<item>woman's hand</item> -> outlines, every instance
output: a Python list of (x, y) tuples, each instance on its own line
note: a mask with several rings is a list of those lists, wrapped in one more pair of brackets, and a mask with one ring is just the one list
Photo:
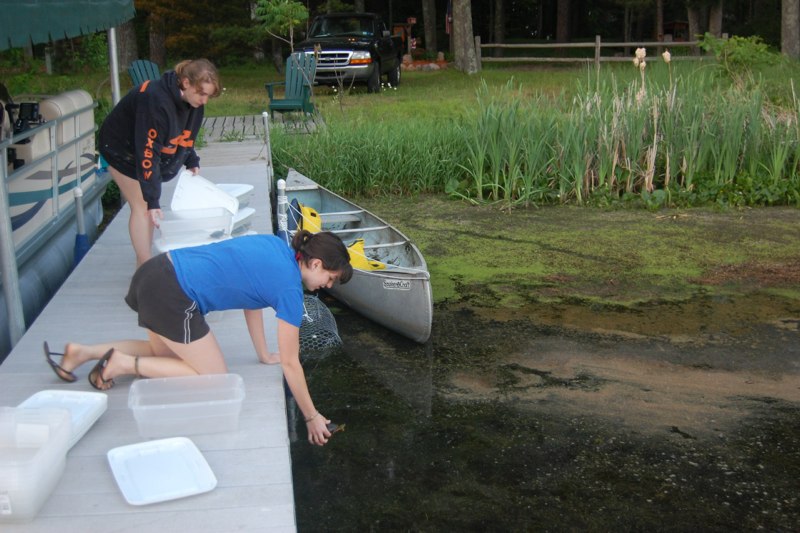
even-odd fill
[(306, 424), (308, 432), (308, 437), (309, 443), (321, 446), (327, 443), (328, 439), (331, 435), (326, 426), (331, 422), (318, 412), (316, 414), (306, 420)]
[(193, 173), (191, 174), (198, 175), (200, 171), (200, 168), (198, 167), (188, 168), (188, 170)]
[(163, 219), (163, 214), (161, 208), (148, 210), (148, 215), (151, 222), (156, 228), (160, 227), (160, 220)]

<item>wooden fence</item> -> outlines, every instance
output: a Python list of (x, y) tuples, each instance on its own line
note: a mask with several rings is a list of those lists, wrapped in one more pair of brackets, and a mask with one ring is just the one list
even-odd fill
[[(494, 43), (482, 44), (479, 36), (475, 36), (475, 46), (479, 69), (482, 62), (511, 62), (574, 63), (586, 63), (593, 62), (598, 70), (602, 62), (624, 62), (633, 60), (633, 54), (606, 56), (601, 55), (602, 48), (618, 48), (629, 49), (641, 47), (659, 49), (658, 55), (664, 49), (671, 49), (683, 47), (697, 47), (700, 41), (676, 41), (606, 42), (602, 42), (601, 37), (597, 35), (594, 42), (531, 44), (498, 44)], [(594, 57), (522, 57), (518, 56), (506, 57), (483, 57), (482, 49), (555, 49), (588, 48), (594, 49)], [(700, 55), (673, 55), (672, 60), (702, 59), (708, 56)]]

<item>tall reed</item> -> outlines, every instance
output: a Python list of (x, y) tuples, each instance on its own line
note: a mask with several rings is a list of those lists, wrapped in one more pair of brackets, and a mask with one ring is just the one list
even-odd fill
[(463, 113), (439, 120), (426, 116), (403, 120), (374, 121), (362, 116), (352, 119), (332, 120), (320, 132), (308, 136), (273, 135), (273, 151), (278, 166), (291, 166), (344, 194), (365, 195), (445, 191), (473, 202), (499, 202), (506, 206), (639, 200), (652, 207), (671, 203), (696, 204), (708, 202), (761, 204), (800, 203), (800, 103), (792, 88), (792, 105), (787, 110), (770, 103), (757, 83), (738, 85), (727, 83), (706, 69), (677, 69), (651, 60), (647, 69), (624, 71), (612, 68), (581, 85), (572, 95), (530, 94), (512, 80), (500, 87), (481, 86)]

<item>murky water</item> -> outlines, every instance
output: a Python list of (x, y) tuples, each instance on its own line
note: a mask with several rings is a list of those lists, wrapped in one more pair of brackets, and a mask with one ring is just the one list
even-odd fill
[(700, 296), (673, 316), (688, 316), (689, 306), (695, 311), (693, 323), (706, 324), (691, 331), (673, 324), (670, 307), (654, 305), (629, 313), (629, 325), (609, 310), (593, 310), (582, 305), (504, 311), (437, 305), (433, 339), (424, 347), (395, 336), (344, 309), (333, 306), (345, 345), (341, 351), (305, 362), (312, 393), (321, 412), (347, 428), (323, 448), (309, 446), (301, 420), (292, 452), (298, 527), (302, 531), (506, 531), (623, 530), (720, 531), (743, 530), (796, 531), (800, 526), (800, 312), (797, 302), (754, 298), (717, 300)]

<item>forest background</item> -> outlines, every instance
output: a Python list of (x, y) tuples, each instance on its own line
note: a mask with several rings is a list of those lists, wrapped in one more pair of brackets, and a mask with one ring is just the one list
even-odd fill
[[(597, 34), (605, 40), (657, 40), (665, 35), (684, 40), (708, 31), (715, 35), (759, 36), (766, 44), (781, 49), (781, 9), (791, 8), (799, 0), (653, 0), (356, 0), (352, 3), (335, 0), (297, 1), (304, 6), (310, 16), (331, 11), (368, 11), (380, 14), (390, 27), (405, 23), (411, 18), (416, 20), (410, 31), (417, 44), (417, 55), (433, 57), (440, 51), (450, 55), (454, 50), (452, 25), (470, 24), (469, 38), (480, 35), (482, 43), (547, 42), (593, 41)], [(240, 64), (270, 56), (278, 66), (289, 51), (285, 41), (268, 33), (255, 14), (260, 3), (244, 0), (218, 2), (214, 0), (197, 0), (189, 7), (164, 0), (135, 0), (136, 18), (117, 30), (120, 62), (123, 67), (140, 58), (149, 58), (163, 69), (172, 61), (187, 57), (207, 57), (220, 66)], [(66, 61), (75, 54), (75, 42), (58, 40), (53, 46), (66, 49), (59, 57)]]

